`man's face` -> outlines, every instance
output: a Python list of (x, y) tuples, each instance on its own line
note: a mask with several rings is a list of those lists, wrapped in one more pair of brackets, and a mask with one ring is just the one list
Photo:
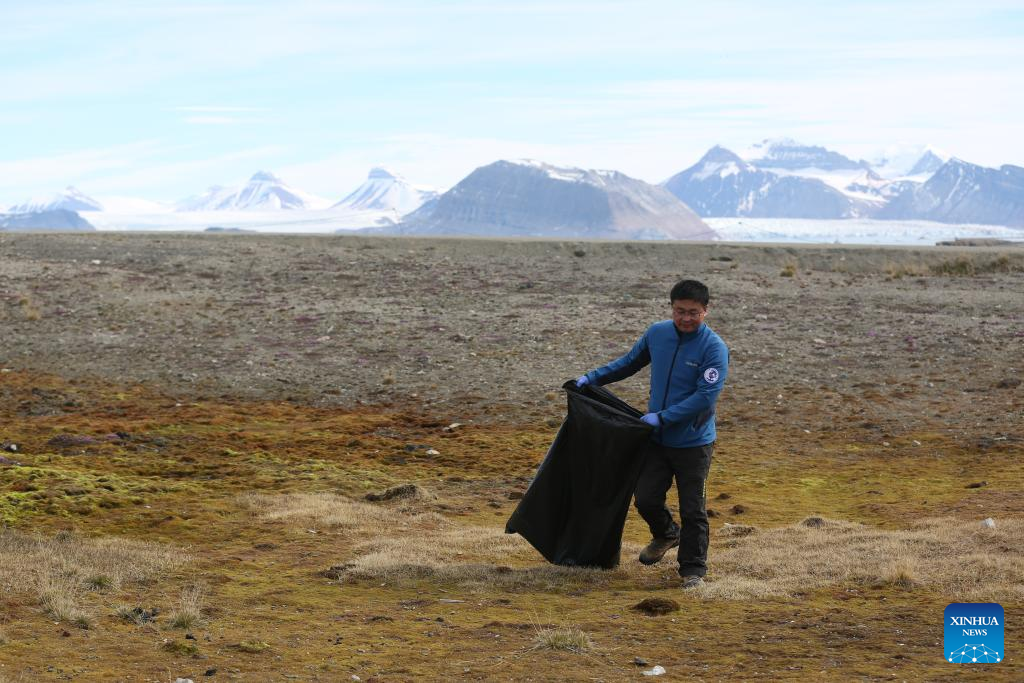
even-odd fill
[(676, 327), (680, 332), (687, 333), (693, 332), (699, 327), (703, 320), (707, 311), (706, 307), (697, 301), (686, 299), (672, 301), (672, 318)]

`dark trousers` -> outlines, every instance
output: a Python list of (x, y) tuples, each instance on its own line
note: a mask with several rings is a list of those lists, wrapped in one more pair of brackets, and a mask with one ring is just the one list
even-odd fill
[[(704, 576), (707, 571), (707, 552), (709, 541), (709, 527), (706, 509), (706, 481), (710, 468), (714, 444), (687, 448), (672, 448), (653, 443), (648, 446), (645, 463), (637, 483), (635, 504), (640, 514), (647, 523), (654, 538), (669, 538), (679, 535), (678, 557), (679, 573), (683, 576)], [(676, 524), (666, 504), (666, 496), (674, 477), (678, 489), (681, 526)]]

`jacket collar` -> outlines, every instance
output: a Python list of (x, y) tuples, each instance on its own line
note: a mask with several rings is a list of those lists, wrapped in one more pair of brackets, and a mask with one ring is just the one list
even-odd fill
[(680, 332), (673, 322), (673, 329), (680, 341), (687, 342), (685, 341), (690, 341), (702, 334), (706, 327), (706, 323), (702, 322), (694, 332), (686, 333)]

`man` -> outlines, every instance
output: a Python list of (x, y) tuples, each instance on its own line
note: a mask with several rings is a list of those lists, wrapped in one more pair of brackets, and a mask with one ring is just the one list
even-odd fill
[[(715, 406), (728, 372), (728, 350), (722, 339), (704, 323), (710, 297), (708, 287), (694, 279), (677, 282), (670, 292), (672, 319), (654, 323), (625, 355), (578, 378), (577, 385), (611, 383), (631, 376), (647, 365), (651, 365), (649, 412), (640, 419), (655, 428), (636, 490), (635, 505), (652, 532), (653, 539), (640, 554), (639, 561), (649, 565), (660, 561), (669, 549), (678, 545), (678, 569), (686, 589), (700, 586), (707, 571), (707, 553), (709, 538), (705, 486), (716, 438)], [(678, 490), (681, 526), (676, 524), (664, 501), (674, 476)]]

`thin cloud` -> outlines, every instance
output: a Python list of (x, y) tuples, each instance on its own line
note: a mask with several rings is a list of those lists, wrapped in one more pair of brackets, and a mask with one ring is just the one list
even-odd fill
[(252, 118), (245, 118), (226, 116), (190, 116), (183, 119), (184, 122), (191, 125), (208, 125), (221, 126), (245, 124), (255, 124), (264, 122), (264, 119)]
[(18, 181), (7, 183), (4, 190), (7, 195), (0, 206), (18, 203), (29, 197), (47, 195), (72, 184), (87, 193), (123, 194), (162, 188), (161, 194), (167, 193), (166, 188), (187, 185), (191, 192), (197, 192), (212, 184), (223, 184), (241, 177), (247, 172), (238, 170), (247, 166), (249, 174), (263, 167), (268, 159), (279, 157), (289, 151), (285, 145), (269, 145), (235, 151), (203, 158), (167, 162), (166, 157), (189, 153), (189, 148), (173, 147), (150, 141), (131, 144), (84, 150), (58, 155), (0, 162), (0, 178), (12, 178)]
[(190, 106), (182, 106), (174, 107), (173, 111), (191, 112), (200, 113), (234, 113), (265, 112), (270, 110), (264, 107), (240, 106), (202, 105), (192, 105)]

